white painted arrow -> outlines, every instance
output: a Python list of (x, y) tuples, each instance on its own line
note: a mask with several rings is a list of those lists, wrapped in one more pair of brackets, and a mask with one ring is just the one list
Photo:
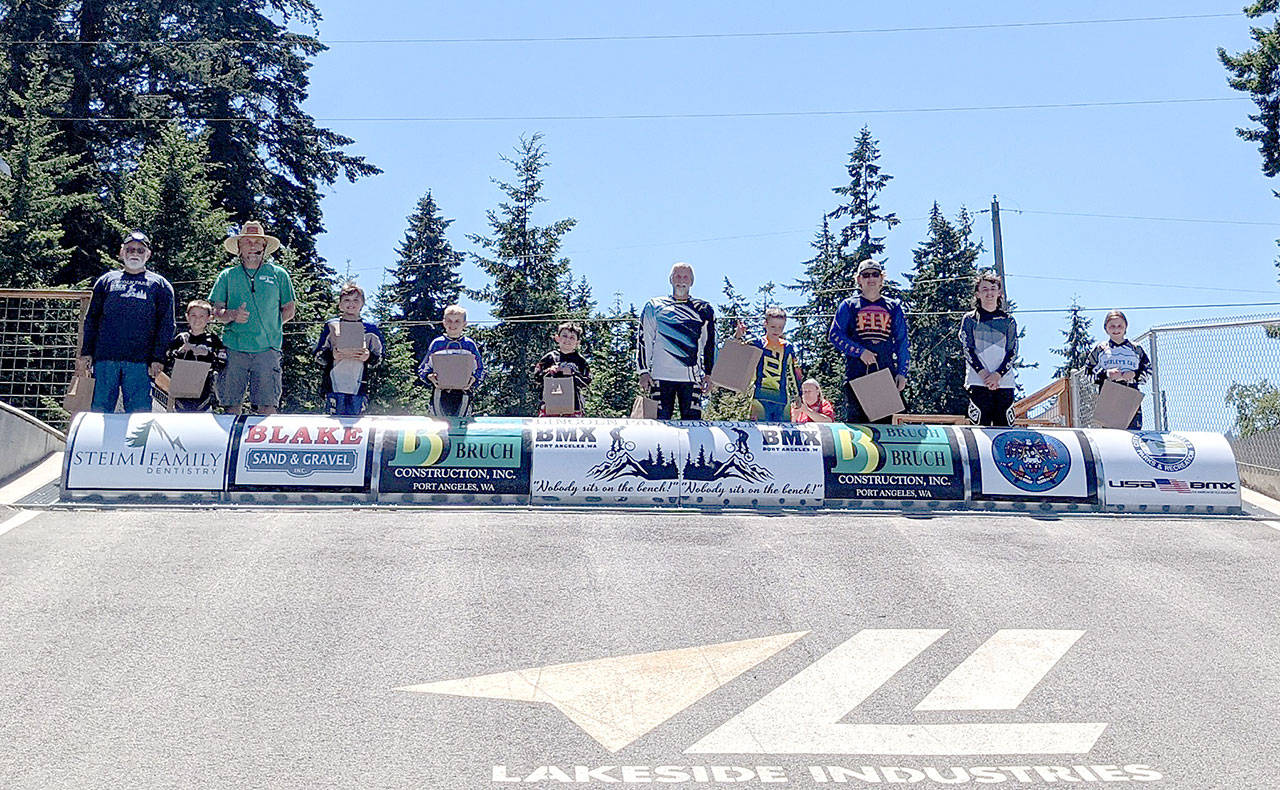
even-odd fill
[(415, 692), (545, 703), (555, 707), (611, 752), (618, 751), (737, 676), (784, 649), (809, 632), (803, 631), (741, 641), (547, 666), (405, 687), (398, 690)]

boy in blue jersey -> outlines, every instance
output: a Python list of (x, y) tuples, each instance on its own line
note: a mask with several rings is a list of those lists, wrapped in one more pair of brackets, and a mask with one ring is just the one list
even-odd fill
[[(381, 363), (384, 353), (385, 340), (379, 328), (374, 322), (363, 320), (361, 315), (365, 302), (364, 292), (357, 284), (349, 283), (342, 287), (339, 296), (339, 317), (326, 321), (315, 350), (315, 357), (322, 367), (321, 392), (325, 399), (326, 414), (333, 416), (358, 416), (364, 414), (368, 405), (368, 371)], [(358, 328), (362, 336), (362, 347), (356, 349), (345, 342), (338, 348), (337, 337), (344, 331), (343, 322), (353, 328)]]
[[(470, 399), (472, 390), (483, 381), (484, 368), (479, 347), (473, 340), (463, 335), (467, 322), (465, 308), (455, 304), (445, 308), (442, 324), (446, 333), (432, 341), (418, 371), (419, 378), (435, 387), (432, 405), (433, 416), (456, 417), (470, 416), (471, 406)], [(465, 389), (443, 389), (438, 386), (438, 380), (432, 365), (432, 354), (448, 351), (471, 353), (475, 359), (475, 371)]]
[(133, 231), (123, 240), (120, 252), (123, 269), (104, 273), (95, 283), (83, 326), (80, 365), (92, 371), (95, 382), (92, 410), (96, 412), (113, 412), (121, 395), (125, 412), (151, 411), (151, 379), (162, 371), (167, 349), (175, 331), (174, 294), (172, 286), (165, 278), (145, 268), (151, 254), (149, 238), (140, 231)]
[[(860, 263), (857, 270), (859, 293), (842, 301), (837, 310), (829, 331), (829, 338), (833, 345), (846, 356), (845, 375), (846, 382), (883, 368), (892, 371), (899, 392), (905, 388), (909, 360), (905, 314), (900, 301), (882, 295), (884, 268), (881, 262), (868, 258)], [(846, 420), (851, 423), (865, 423), (867, 418), (851, 389), (846, 383)], [(877, 422), (889, 423), (891, 418), (887, 417)]]
[[(763, 353), (756, 371), (755, 388), (749, 419), (753, 421), (782, 422), (790, 419), (787, 379), (789, 375), (795, 385), (795, 391), (799, 396), (803, 381), (794, 346), (783, 338), (787, 316), (784, 310), (778, 307), (770, 307), (765, 310), (765, 338), (752, 340), (749, 344), (761, 349)], [(747, 326), (739, 322), (736, 328), (735, 338), (742, 341)]]

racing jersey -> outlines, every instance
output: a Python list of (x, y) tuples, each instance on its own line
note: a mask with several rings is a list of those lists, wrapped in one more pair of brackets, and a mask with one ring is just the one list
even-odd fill
[(766, 337), (749, 341), (749, 345), (762, 349), (763, 353), (757, 367), (755, 396), (755, 400), (786, 404), (788, 400), (786, 381), (788, 373), (793, 378), (798, 394), (803, 380), (793, 345), (784, 340), (774, 341)]
[(1000, 374), (1000, 389), (1016, 389), (1016, 377), (1011, 366), (1017, 353), (1018, 333), (1016, 322), (1007, 312), (1000, 310), (990, 312), (977, 308), (964, 316), (961, 321), (959, 333), (967, 364), (965, 386), (985, 386), (979, 372), (984, 370)]
[(641, 315), (637, 347), (637, 367), (640, 374), (648, 373), (654, 381), (699, 382), (713, 368), (715, 351), (713, 340), (715, 333), (714, 309), (708, 302), (691, 297), (682, 301), (670, 296), (652, 298), (645, 306)]
[(1134, 382), (1115, 382), (1135, 388), (1145, 382), (1150, 373), (1150, 361), (1144, 349), (1127, 340), (1117, 345), (1109, 337), (1105, 342), (1099, 343), (1091, 350), (1086, 362), (1086, 367), (1093, 375), (1099, 388), (1107, 379), (1107, 370), (1134, 371), (1136, 375)]
[(905, 314), (899, 300), (886, 297), (868, 301), (859, 293), (842, 301), (838, 308), (829, 331), (829, 341), (846, 356), (845, 379), (859, 378), (871, 371), (860, 359), (861, 352), (868, 349), (878, 356), (878, 367), (889, 369), (896, 376), (906, 376), (909, 360)]

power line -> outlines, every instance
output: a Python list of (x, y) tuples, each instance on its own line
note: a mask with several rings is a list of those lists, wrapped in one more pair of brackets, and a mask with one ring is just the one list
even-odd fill
[[(650, 34), (523, 37), (414, 38), (329, 39), (317, 42), (326, 45), (408, 44), (500, 44), (523, 43), (567, 43), (736, 39), (839, 36), (1019, 29), (1197, 20), (1240, 17), (1239, 13), (1210, 13), (1202, 14), (994, 23), (789, 31), (764, 31), (728, 33)], [(142, 46), (274, 45), (292, 46), (306, 39), (273, 41), (250, 39), (175, 39), (166, 41), (117, 39), (97, 40), (0, 40), (3, 45), (78, 45), (104, 44)]]
[(1213, 224), (1279, 227), (1280, 222), (1275, 222), (1221, 219), (1124, 215), (1080, 212), (1054, 211), (1002, 208), (1003, 212), (1026, 214), (1126, 220)]
[[(582, 115), (485, 116), (378, 116), (314, 117), (302, 115), (253, 118), (245, 117), (154, 116), (150, 117), (89, 116), (85, 117), (44, 116), (49, 120), (67, 122), (138, 123), (167, 123), (176, 121), (207, 123), (270, 123), (310, 125), (317, 122), (328, 123), (451, 123), (639, 120), (684, 120), (818, 117), (836, 117), (879, 114), (940, 114), (944, 113), (1150, 106), (1252, 101), (1249, 97), (1231, 96), (1227, 97), (1211, 97), (1019, 104), (902, 108), (868, 108), (864, 109), (706, 113), (637, 113)], [(13, 123), (23, 120), (5, 115), (4, 120)]]

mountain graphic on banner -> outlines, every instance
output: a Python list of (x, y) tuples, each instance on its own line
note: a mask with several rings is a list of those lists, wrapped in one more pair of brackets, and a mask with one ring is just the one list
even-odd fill
[(615, 480), (622, 477), (638, 477), (649, 481), (675, 480), (679, 477), (674, 455), (664, 455), (663, 448), (659, 444), (656, 450), (657, 454), (650, 453), (645, 460), (637, 460), (628, 452), (622, 452), (590, 468), (588, 474), (600, 480)]
[(731, 454), (727, 460), (716, 462), (713, 452), (709, 458), (705, 456), (704, 449), (700, 448), (697, 460), (691, 458), (686, 461), (683, 472), (684, 479), (708, 482), (732, 478), (738, 478), (748, 482), (759, 483), (772, 479), (773, 475), (767, 468), (747, 461), (737, 454)]

